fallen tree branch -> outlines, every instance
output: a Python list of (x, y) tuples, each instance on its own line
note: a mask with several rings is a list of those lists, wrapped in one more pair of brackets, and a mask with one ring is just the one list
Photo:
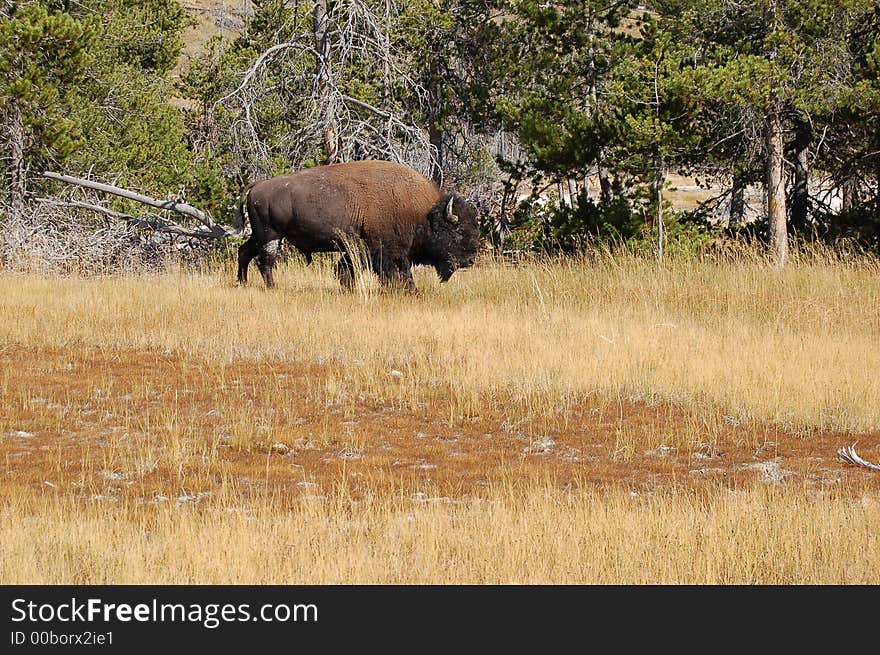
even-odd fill
[[(43, 176), (48, 178), (91, 189), (105, 192), (161, 209), (168, 210), (195, 218), (201, 222), (209, 230), (192, 234), (191, 236), (207, 236), (213, 238), (222, 238), (237, 232), (214, 222), (209, 215), (188, 204), (174, 201), (165, 201), (157, 200), (135, 192), (111, 185), (66, 175), (45, 171)], [(178, 229), (194, 231), (181, 226), (174, 226)]]
[(874, 464), (863, 459), (856, 453), (855, 447), (858, 442), (856, 442), (849, 446), (841, 447), (838, 451), (839, 458), (848, 463), (877, 471), (880, 471), (880, 465)]
[(34, 198), (38, 202), (60, 206), (81, 208), (96, 212), (114, 218), (125, 221), (137, 227), (162, 233), (199, 238), (214, 238), (218, 239), (227, 238), (231, 233), (221, 226), (214, 224), (212, 229), (206, 229), (205, 227), (189, 228), (156, 217), (151, 220), (144, 219), (105, 208), (101, 206), (79, 201), (63, 201), (46, 198)]

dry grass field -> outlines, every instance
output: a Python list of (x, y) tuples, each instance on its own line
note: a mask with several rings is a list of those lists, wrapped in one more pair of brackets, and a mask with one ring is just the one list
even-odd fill
[(441, 286), (431, 270), (416, 269), (421, 297), (384, 292), (367, 278), (352, 292), (341, 291), (332, 275), (332, 259), (321, 259), (308, 268), (293, 258), (278, 270), (279, 289), (266, 291), (257, 275), (248, 288), (234, 288), (232, 262), (204, 270), (89, 278), (3, 274), (0, 333), (0, 583), (304, 583), (875, 584), (880, 582), (880, 474), (839, 461), (837, 448), (858, 441), (861, 456), (880, 462), (880, 265), (874, 258), (797, 252), (786, 270), (776, 272), (755, 254), (665, 263), (624, 255), (505, 264), (488, 258)]

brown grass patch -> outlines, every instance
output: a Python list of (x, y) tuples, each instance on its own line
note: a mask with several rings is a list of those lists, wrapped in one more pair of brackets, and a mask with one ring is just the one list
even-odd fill
[[(636, 492), (714, 488), (747, 489), (757, 484), (781, 484), (822, 489), (843, 482), (861, 492), (880, 489), (880, 476), (839, 462), (835, 450), (853, 439), (851, 434), (819, 430), (788, 432), (773, 424), (739, 420), (713, 409), (684, 407), (590, 394), (549, 418), (524, 417), (514, 421), (506, 410), (514, 401), (499, 395), (469, 408), (469, 416), (457, 415), (451, 392), (434, 389), (433, 400), (414, 407), (395, 399), (347, 393), (345, 376), (331, 366), (297, 362), (211, 361), (179, 354), (80, 347), (53, 350), (8, 344), (1, 352), (0, 402), (7, 409), (0, 424), (0, 455), (6, 462), (5, 486), (19, 489), (16, 493), (47, 493), (139, 502), (213, 497), (231, 480), (247, 494), (279, 493), (293, 502), (305, 495), (338, 493), (340, 485), (355, 499), (367, 493), (394, 493), (401, 490), (452, 498), (478, 497), (494, 485), (531, 486), (538, 482), (559, 488), (621, 486)], [(878, 458), (880, 433), (861, 434), (865, 458)]]

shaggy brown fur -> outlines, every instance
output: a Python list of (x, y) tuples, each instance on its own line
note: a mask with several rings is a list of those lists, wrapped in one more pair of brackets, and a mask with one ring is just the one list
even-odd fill
[(384, 283), (400, 285), (414, 292), (411, 268), (415, 263), (434, 266), (442, 281), (447, 281), (456, 269), (472, 265), (479, 245), (477, 210), (460, 196), (442, 193), (435, 184), (407, 166), (387, 161), (371, 160), (321, 166), (249, 184), (243, 192), (239, 209), (242, 228), (246, 219), (251, 223), (252, 235), (239, 249), (238, 282), (246, 284), (248, 264), (256, 257), (267, 287), (274, 287), (273, 268), (281, 239), (286, 239), (310, 260), (313, 253), (338, 251), (344, 253), (337, 267), (337, 275), (343, 286), (352, 286), (354, 268), (344, 240), (353, 238), (362, 239), (369, 255), (372, 269)]

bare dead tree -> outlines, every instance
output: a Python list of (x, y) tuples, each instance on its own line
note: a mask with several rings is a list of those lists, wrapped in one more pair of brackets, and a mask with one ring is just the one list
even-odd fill
[(201, 261), (209, 246), (205, 239), (189, 239), (181, 235), (163, 234), (150, 228), (143, 219), (122, 215), (100, 207), (102, 219), (95, 220), (97, 204), (43, 198), (42, 201), (26, 202), (19, 216), (7, 215), (0, 228), (0, 269), (16, 272), (37, 272), (45, 274), (105, 274), (121, 270), (158, 270), (172, 262)]
[(146, 218), (120, 212), (92, 203), (75, 200), (63, 200), (52, 198), (34, 198), (35, 202), (50, 205), (56, 207), (64, 207), (84, 209), (115, 219), (126, 222), (131, 226), (159, 233), (197, 239), (216, 238), (221, 239), (233, 233), (225, 231), (215, 234), (206, 232), (202, 227), (192, 228), (179, 225), (157, 214), (153, 214)]
[(5, 158), (7, 159), (9, 207), (14, 216), (20, 215), (24, 208), (26, 192), (26, 173), (24, 152), (25, 144), (25, 133), (22, 110), (17, 101), (13, 99), (9, 104), (7, 112), (7, 120), (3, 132), (5, 132), (3, 140), (8, 144), (9, 151)]
[(319, 117), (326, 164), (338, 161), (339, 151), (339, 129), (336, 116), (335, 105), (335, 94), (330, 93), (332, 76), (330, 65), (330, 44), (328, 32), (327, 0), (315, 0), (313, 9), (315, 49), (317, 54), (316, 61), (315, 81), (317, 101), (319, 108)]
[[(252, 179), (272, 174), (278, 153), (293, 168), (299, 167), (321, 148), (327, 161), (343, 161), (366, 156), (389, 159), (407, 164), (428, 175), (438, 156), (426, 130), (409, 122), (413, 107), (424, 106), (428, 99), (427, 91), (408, 74), (406, 58), (395, 50), (388, 32), (394, 21), (395, 3), (390, 0), (376, 10), (362, 0), (347, 0), (329, 7), (326, 0), (314, 0), (311, 30), (299, 25), (290, 25), (293, 36), (261, 52), (244, 73), (238, 86), (215, 103), (214, 108), (222, 106), (236, 116), (231, 128), (242, 168)], [(394, 80), (394, 87), (406, 98), (408, 108), (392, 97), (387, 81), (378, 107), (367, 99), (353, 96), (345, 91), (343, 74), (356, 66), (367, 66)], [(295, 103), (298, 128), (268, 144), (262, 135), (267, 131), (258, 107), (268, 93), (283, 92)], [(269, 73), (282, 71), (280, 80)]]

